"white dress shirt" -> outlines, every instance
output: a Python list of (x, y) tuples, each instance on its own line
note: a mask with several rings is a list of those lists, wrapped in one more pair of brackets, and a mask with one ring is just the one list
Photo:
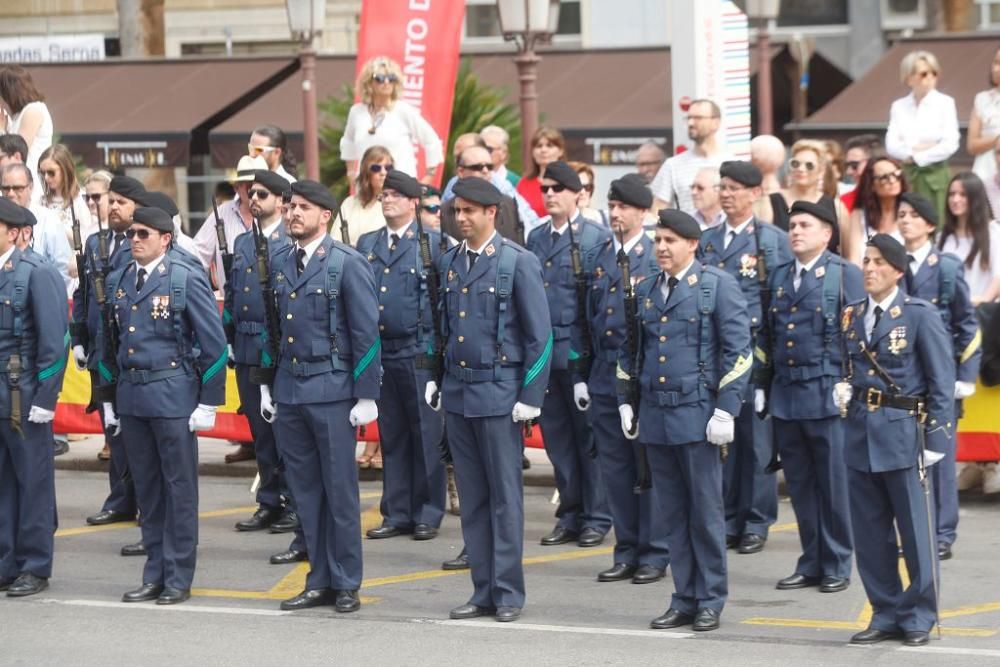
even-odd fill
[(678, 283), (681, 281), (693, 265), (695, 259), (692, 259), (686, 267), (674, 276), (671, 276), (668, 272), (663, 272), (663, 279), (661, 280), (660, 287), (661, 293), (665, 301), (669, 299), (671, 291), (668, 284), (669, 278), (674, 277)]
[[(912, 158), (917, 166), (925, 166), (948, 160), (959, 148), (959, 128), (955, 102), (953, 98), (936, 90), (930, 90), (918, 104), (912, 93), (892, 103), (886, 139), (886, 151), (890, 156), (902, 161)], [(929, 149), (916, 151), (914, 147), (923, 143), (934, 143)]]
[(145, 270), (145, 281), (147, 282), (156, 268), (162, 261), (165, 255), (166, 254), (162, 254), (145, 265), (141, 264), (136, 260), (135, 262), (136, 266), (136, 284), (138, 281), (138, 272), (140, 269)]
[(907, 250), (907, 254), (914, 259), (908, 263), (911, 275), (915, 276), (933, 248), (933, 246), (929, 239), (924, 245), (917, 249), (912, 251)]
[(303, 262), (303, 267), (307, 266), (316, 250), (322, 242), (325, 236), (323, 233), (314, 240), (304, 246), (297, 242), (295, 245), (295, 254), (297, 255), (299, 249), (305, 250), (305, 256)]
[(882, 317), (887, 316), (887, 312), (895, 299), (898, 292), (898, 287), (894, 287), (890, 294), (882, 302), (875, 302), (873, 298), (869, 295), (868, 300), (868, 305), (864, 317), (864, 323), (866, 336), (870, 342), (873, 330), (875, 324), (875, 311), (876, 305), (882, 309)]
[(402, 239), (404, 235), (411, 225), (413, 221), (410, 221), (395, 231), (387, 227), (386, 244), (390, 251), (393, 248), (392, 235), (396, 235), (400, 239)]
[(810, 272), (822, 255), (822, 252), (806, 264), (802, 264), (797, 258), (795, 261), (795, 275), (793, 279), (793, 287), (797, 292), (801, 284), (802, 276), (802, 271)]
[(724, 249), (727, 248), (731, 241), (735, 239), (735, 237), (742, 233), (745, 228), (753, 221), (753, 216), (752, 216), (746, 220), (746, 221), (735, 227), (732, 226), (727, 223), (725, 230), (724, 241)]

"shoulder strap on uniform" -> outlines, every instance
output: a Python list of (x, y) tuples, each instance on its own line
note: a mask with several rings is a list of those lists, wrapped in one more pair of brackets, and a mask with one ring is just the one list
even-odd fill
[(838, 326), (838, 317), (841, 307), (840, 301), (842, 292), (843, 268), (838, 261), (829, 261), (826, 266), (822, 288), (822, 314), (824, 322), (823, 331), (824, 344), (822, 360), (824, 373), (836, 374), (830, 362), (830, 357), (835, 337), (839, 335)]
[(189, 269), (178, 260), (171, 263), (169, 278), (170, 308), (172, 319), (172, 323), (179, 355), (183, 358), (189, 358), (184, 339), (182, 325), (182, 314), (186, 307), (186, 291)]
[(708, 355), (711, 333), (711, 316), (715, 309), (718, 280), (718, 276), (708, 269), (701, 273), (699, 282), (697, 306), (700, 314), (699, 330), (699, 370), (703, 378), (705, 378), (708, 364)]
[(13, 332), (18, 349), (20, 348), (23, 339), (24, 313), (26, 306), (31, 271), (35, 266), (22, 255), (15, 270), (13, 280), (13, 287), (12, 304), (14, 311)]
[(938, 305), (943, 310), (947, 309), (954, 297), (956, 289), (957, 276), (961, 262), (957, 257), (948, 253), (939, 254), (940, 275), (939, 286)]
[(501, 239), (499, 252), (496, 279), (496, 291), (498, 307), (496, 342), (496, 352), (494, 366), (496, 379), (500, 378), (500, 367), (502, 356), (502, 346), (504, 337), (505, 323), (508, 313), (513, 287), (518, 251)]
[(595, 224), (587, 224), (586, 219), (581, 218), (580, 227), (581, 227), (580, 238), (580, 244), (581, 250), (585, 253), (597, 245), (600, 238), (601, 229)]
[(763, 254), (768, 270), (772, 267), (777, 267), (777, 262), (778, 249), (776, 240), (777, 234), (772, 230), (767, 230), (763, 227), (764, 223), (754, 220), (755, 232), (758, 248), (758, 256)]
[(356, 250), (367, 258), (373, 251), (378, 240), (382, 235), (381, 231), (375, 233), (367, 234), (358, 240)]
[(331, 359), (334, 369), (341, 370), (349, 370), (339, 357), (338, 352), (337, 334), (338, 330), (337, 312), (341, 291), (341, 284), (345, 260), (347, 253), (343, 248), (339, 247), (334, 243), (330, 249), (327, 268), (326, 290), (329, 308), (329, 334), (331, 353)]

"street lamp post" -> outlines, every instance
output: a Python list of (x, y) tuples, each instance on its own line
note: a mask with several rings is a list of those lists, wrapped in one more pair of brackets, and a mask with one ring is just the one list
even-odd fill
[(746, 13), (748, 18), (759, 22), (756, 51), (758, 59), (757, 78), (758, 135), (773, 134), (772, 84), (770, 62), (770, 46), (768, 28), (769, 22), (776, 19), (780, 10), (780, 0), (746, 0)]
[(534, 50), (537, 44), (550, 42), (558, 24), (559, 0), (496, 0), (501, 32), (505, 40), (515, 42), (519, 53), (514, 61), (517, 66), (520, 84), (520, 98), (522, 171), (531, 163), (531, 138), (537, 129), (538, 117), (537, 68), (541, 59)]
[(319, 181), (319, 147), (317, 102), (315, 85), (316, 53), (314, 47), (315, 37), (322, 33), (325, 17), (326, 0), (286, 0), (288, 19), (292, 36), (300, 42), (299, 58), (302, 77), (303, 127), (304, 154), (307, 178)]

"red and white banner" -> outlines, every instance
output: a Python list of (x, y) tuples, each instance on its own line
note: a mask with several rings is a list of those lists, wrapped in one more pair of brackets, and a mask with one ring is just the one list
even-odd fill
[[(441, 139), (447, 150), (455, 81), (459, 65), (459, 51), (462, 25), (465, 9), (465, 0), (363, 0), (356, 70), (356, 77), (366, 62), (377, 56), (386, 56), (399, 63), (403, 72), (403, 90), (401, 98), (419, 110)], [(418, 173), (423, 174), (424, 166), (422, 154), (418, 152)]]

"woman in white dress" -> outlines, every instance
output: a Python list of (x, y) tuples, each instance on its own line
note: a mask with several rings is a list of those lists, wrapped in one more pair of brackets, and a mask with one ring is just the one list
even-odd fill
[(966, 149), (975, 158), (972, 171), (986, 183), (997, 176), (996, 158), (995, 154), (1000, 141), (1000, 49), (997, 49), (990, 67), (990, 80), (992, 87), (976, 94), (968, 127)]
[(0, 113), (5, 132), (19, 134), (24, 138), (29, 148), (25, 163), (32, 172), (35, 182), (39, 182), (38, 166), (41, 154), (52, 144), (54, 129), (52, 119), (43, 97), (37, 89), (29, 72), (21, 66), (12, 65), (0, 68)]

